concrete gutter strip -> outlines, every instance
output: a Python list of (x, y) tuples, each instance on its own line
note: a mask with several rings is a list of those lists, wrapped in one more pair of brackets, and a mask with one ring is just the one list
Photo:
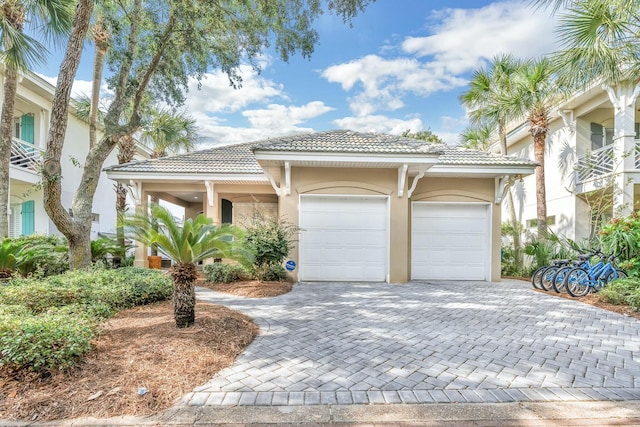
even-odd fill
[(640, 401), (617, 401), (613, 402), (551, 402), (483, 403), (364, 405), (269, 406), (203, 407), (176, 407), (156, 416), (142, 417), (125, 416), (106, 419), (84, 418), (39, 423), (19, 422), (0, 420), (0, 427), (81, 426), (93, 427), (102, 426), (204, 426), (208, 425), (231, 426), (262, 426), (275, 425), (375, 427), (390, 426), (445, 426), (449, 427), (478, 426), (621, 426), (640, 425)]

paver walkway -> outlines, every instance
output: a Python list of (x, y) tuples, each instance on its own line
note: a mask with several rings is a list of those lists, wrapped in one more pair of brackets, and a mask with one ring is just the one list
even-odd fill
[(197, 298), (237, 309), (254, 318), (262, 332), (232, 366), (223, 370), (209, 382), (183, 397), (182, 404), (191, 406), (212, 405), (296, 405), (388, 403), (411, 403), (624, 400), (640, 399), (640, 321), (577, 302), (533, 292), (526, 282), (505, 281), (498, 283), (472, 282), (413, 282), (406, 285), (335, 283), (298, 283), (290, 294), (270, 299), (249, 299), (198, 289)]

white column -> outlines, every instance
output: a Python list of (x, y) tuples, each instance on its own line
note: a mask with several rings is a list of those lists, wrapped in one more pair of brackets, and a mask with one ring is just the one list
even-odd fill
[(615, 88), (605, 87), (614, 108), (614, 153), (615, 157), (613, 191), (613, 200), (614, 216), (625, 216), (633, 212), (634, 202), (634, 183), (629, 178), (628, 173), (636, 170), (635, 135), (635, 102), (640, 92), (640, 87), (630, 82), (618, 84)]

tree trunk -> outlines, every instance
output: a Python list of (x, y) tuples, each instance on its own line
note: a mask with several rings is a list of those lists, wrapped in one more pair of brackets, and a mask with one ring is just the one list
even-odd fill
[[(125, 248), (125, 235), (122, 220), (126, 214), (127, 205), (126, 202), (127, 190), (122, 184), (117, 183), (115, 187), (116, 193), (116, 205), (115, 207), (117, 216), (116, 235), (116, 239), (121, 248)], [(118, 144), (118, 164), (124, 164), (133, 160), (135, 152), (135, 140), (129, 135), (121, 138)], [(127, 254), (123, 253), (122, 256), (118, 254), (114, 256), (113, 263), (115, 267), (119, 267), (121, 263), (121, 258)]]
[[(90, 245), (92, 193), (88, 200), (80, 200), (86, 193), (78, 195), (82, 187), (81, 183), (72, 206), (75, 217), (71, 217), (61, 201), (61, 166), (60, 162), (68, 121), (71, 90), (80, 60), (93, 9), (94, 1), (90, 0), (80, 0), (77, 5), (71, 31), (61, 66), (52, 105), (52, 112), (46, 153), (44, 158), (42, 175), (45, 210), (58, 229), (67, 237), (70, 247), (70, 268), (80, 268), (91, 264)], [(85, 164), (85, 171), (88, 166), (95, 169), (96, 183), (102, 165)]]
[(6, 67), (4, 86), (4, 96), (0, 121), (0, 127), (2, 134), (0, 145), (0, 239), (8, 236), (8, 213), (9, 203), (10, 181), (9, 175), (11, 159), (11, 150), (13, 131), (14, 109), (17, 90), (18, 75), (15, 69)]
[(174, 316), (177, 328), (185, 328), (193, 325), (195, 321), (195, 283), (197, 276), (197, 271), (195, 263), (176, 263), (170, 269), (170, 273), (172, 277), (174, 285), (173, 301), (174, 309)]
[(539, 133), (534, 136), (534, 154), (535, 160), (538, 164), (535, 170), (536, 186), (537, 219), (538, 224), (537, 225), (538, 237), (542, 238), (546, 236), (548, 231), (547, 224), (546, 190), (545, 183), (544, 157), (545, 153), (545, 147), (546, 133)]
[(90, 147), (92, 147), (96, 144), (97, 138), (96, 133), (97, 133), (99, 98), (101, 79), (105, 53), (101, 49), (96, 49), (94, 63), (92, 90), (89, 122), (90, 126)]

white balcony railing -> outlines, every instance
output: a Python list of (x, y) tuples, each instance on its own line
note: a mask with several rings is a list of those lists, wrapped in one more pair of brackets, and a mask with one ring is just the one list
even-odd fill
[(614, 146), (611, 144), (590, 152), (578, 158), (576, 164), (576, 179), (578, 183), (580, 183), (594, 179), (613, 172), (615, 167)]
[(34, 145), (19, 139), (13, 138), (11, 148), (11, 165), (22, 168), (35, 173), (39, 173), (42, 159), (43, 158), (44, 150)]

